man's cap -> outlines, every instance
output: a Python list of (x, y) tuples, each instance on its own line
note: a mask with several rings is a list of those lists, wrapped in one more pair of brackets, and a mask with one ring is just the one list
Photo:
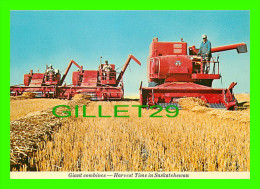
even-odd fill
[(204, 34), (202, 36), (203, 40), (205, 38), (207, 38), (207, 36), (208, 35)]
[(105, 60), (105, 63), (108, 63), (108, 60)]

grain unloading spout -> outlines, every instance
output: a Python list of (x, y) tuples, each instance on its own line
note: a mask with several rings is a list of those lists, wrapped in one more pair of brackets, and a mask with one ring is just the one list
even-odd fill
[(117, 87), (120, 82), (129, 64), (132, 58), (137, 64), (141, 65), (140, 61), (136, 59), (133, 55), (130, 54), (127, 59), (118, 77), (116, 81), (116, 83)]
[(240, 43), (236, 44), (228, 45), (216, 47), (211, 48), (211, 51), (212, 53), (224, 51), (236, 49), (238, 53), (246, 53), (247, 51), (247, 45), (244, 43)]
[(61, 80), (60, 81), (59, 85), (60, 87), (63, 83), (70, 69), (72, 64), (76, 65), (80, 70), (81, 73), (83, 69), (83, 66), (79, 66), (74, 60), (71, 60), (69, 63), (69, 64), (64, 74), (63, 75)]

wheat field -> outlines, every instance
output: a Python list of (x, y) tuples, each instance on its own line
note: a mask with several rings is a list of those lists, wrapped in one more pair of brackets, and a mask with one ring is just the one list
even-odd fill
[(10, 120), (12, 121), (27, 115), (30, 113), (31, 113), (47, 109), (47, 108), (51, 107), (64, 103), (64, 100), (54, 99), (24, 99), (20, 100), (11, 100), (10, 103)]
[[(180, 110), (179, 115), (174, 118), (165, 117), (165, 110), (159, 113), (164, 117), (156, 118), (152, 118), (148, 117), (156, 110), (142, 110), (142, 117), (138, 117), (138, 113), (137, 108), (132, 108), (131, 105), (138, 105), (138, 101), (121, 101), (119, 102), (88, 102), (86, 108), (87, 114), (96, 115), (96, 117), (82, 117), (82, 109), (79, 107), (79, 115), (76, 119), (73, 112), (71, 117), (62, 119), (62, 125), (58, 131), (54, 133), (51, 140), (46, 140), (44, 144), (29, 158), (27, 163), (18, 170), (23, 171), (29, 171), (33, 167), (38, 171), (230, 171), (250, 171), (250, 108), (234, 112), (223, 110), (218, 110), (201, 107), (184, 110)], [(120, 112), (119, 115), (129, 115), (129, 117), (113, 117), (114, 105), (119, 105), (129, 105), (129, 108), (121, 108), (129, 111), (127, 112)], [(102, 115), (111, 115), (111, 117), (98, 117), (98, 105), (102, 105)], [(238, 101), (250, 101), (249, 95), (241, 95)], [(82, 102), (74, 104), (85, 104)]]

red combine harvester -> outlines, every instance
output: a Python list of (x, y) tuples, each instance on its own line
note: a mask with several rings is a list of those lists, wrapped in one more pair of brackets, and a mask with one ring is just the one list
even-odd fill
[[(50, 67), (46, 66), (46, 70), (45, 73), (35, 73), (31, 70), (29, 74), (24, 75), (24, 85), (15, 85), (10, 87), (11, 93), (12, 96), (16, 96), (21, 95), (25, 92), (29, 92), (36, 93), (41, 97), (60, 98), (65, 98), (69, 99), (76, 94), (86, 94), (91, 96), (91, 100), (118, 100), (124, 98), (124, 93), (123, 76), (131, 60), (132, 59), (140, 65), (142, 64), (132, 55), (129, 55), (121, 71), (117, 77), (115, 66), (114, 64), (110, 64), (111, 68), (110, 71), (104, 71), (103, 68), (104, 64), (100, 65), (98, 70), (83, 70), (83, 66), (79, 66), (75, 61), (71, 60), (62, 78), (58, 69), (53, 69), (51, 65)], [(72, 65), (73, 64), (78, 67), (78, 71), (73, 72), (72, 79), (72, 85), (62, 85)]]
[[(140, 104), (150, 106), (155, 105), (159, 105), (164, 107), (170, 105), (174, 105), (178, 106), (178, 99), (185, 97), (197, 97), (203, 100), (213, 108), (225, 108), (229, 110), (234, 110), (237, 106), (237, 101), (234, 96), (233, 89), (237, 83), (232, 82), (228, 89), (215, 89), (211, 88), (214, 79), (220, 79), (221, 75), (219, 73), (219, 57), (215, 58), (215, 57), (210, 60), (211, 69), (209, 73), (205, 73), (203, 70), (203, 65), (205, 62), (202, 57), (196, 55), (200, 49), (196, 49), (195, 46), (189, 47), (189, 56), (187, 53), (187, 42), (158, 42), (158, 38), (154, 38), (150, 46), (150, 52), (147, 65), (148, 79), (149, 84), (148, 87), (142, 87), (142, 82), (140, 88)], [(211, 48), (211, 53), (212, 53), (236, 49), (238, 53), (243, 53), (247, 52), (247, 45), (244, 43), (230, 45)]]

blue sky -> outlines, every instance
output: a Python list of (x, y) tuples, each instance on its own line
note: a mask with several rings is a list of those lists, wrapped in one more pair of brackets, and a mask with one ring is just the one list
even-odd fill
[[(201, 40), (201, 35), (206, 33), (213, 47), (237, 43), (244, 42), (248, 45), (248, 53), (244, 54), (237, 54), (236, 50), (223, 52), (220, 53), (220, 71), (223, 77), (222, 80), (215, 80), (212, 87), (219, 88), (227, 88), (232, 81), (238, 82), (238, 85), (234, 88), (235, 93), (250, 92), (250, 11), (11, 11), (11, 60), (10, 69), (11, 85), (23, 83), (23, 75), (33, 69), (35, 73), (40, 68), (40, 72), (44, 72), (46, 64), (51, 64), (63, 74), (70, 60), (74, 60), (85, 69), (97, 71), (101, 56), (111, 64), (115, 64), (117, 68), (122, 66), (129, 54), (133, 54), (142, 63), (142, 67), (131, 61), (130, 66), (124, 75), (125, 95), (135, 95), (139, 93), (138, 89), (141, 81), (147, 86), (147, 57), (149, 53), (149, 46), (153, 37), (158, 37), (160, 41), (180, 41), (181, 36), (188, 44), (188, 46), (195, 45), (199, 47)], [(72, 84), (71, 80), (72, 72), (78, 70), (74, 65), (71, 69), (65, 81), (68, 84)]]

